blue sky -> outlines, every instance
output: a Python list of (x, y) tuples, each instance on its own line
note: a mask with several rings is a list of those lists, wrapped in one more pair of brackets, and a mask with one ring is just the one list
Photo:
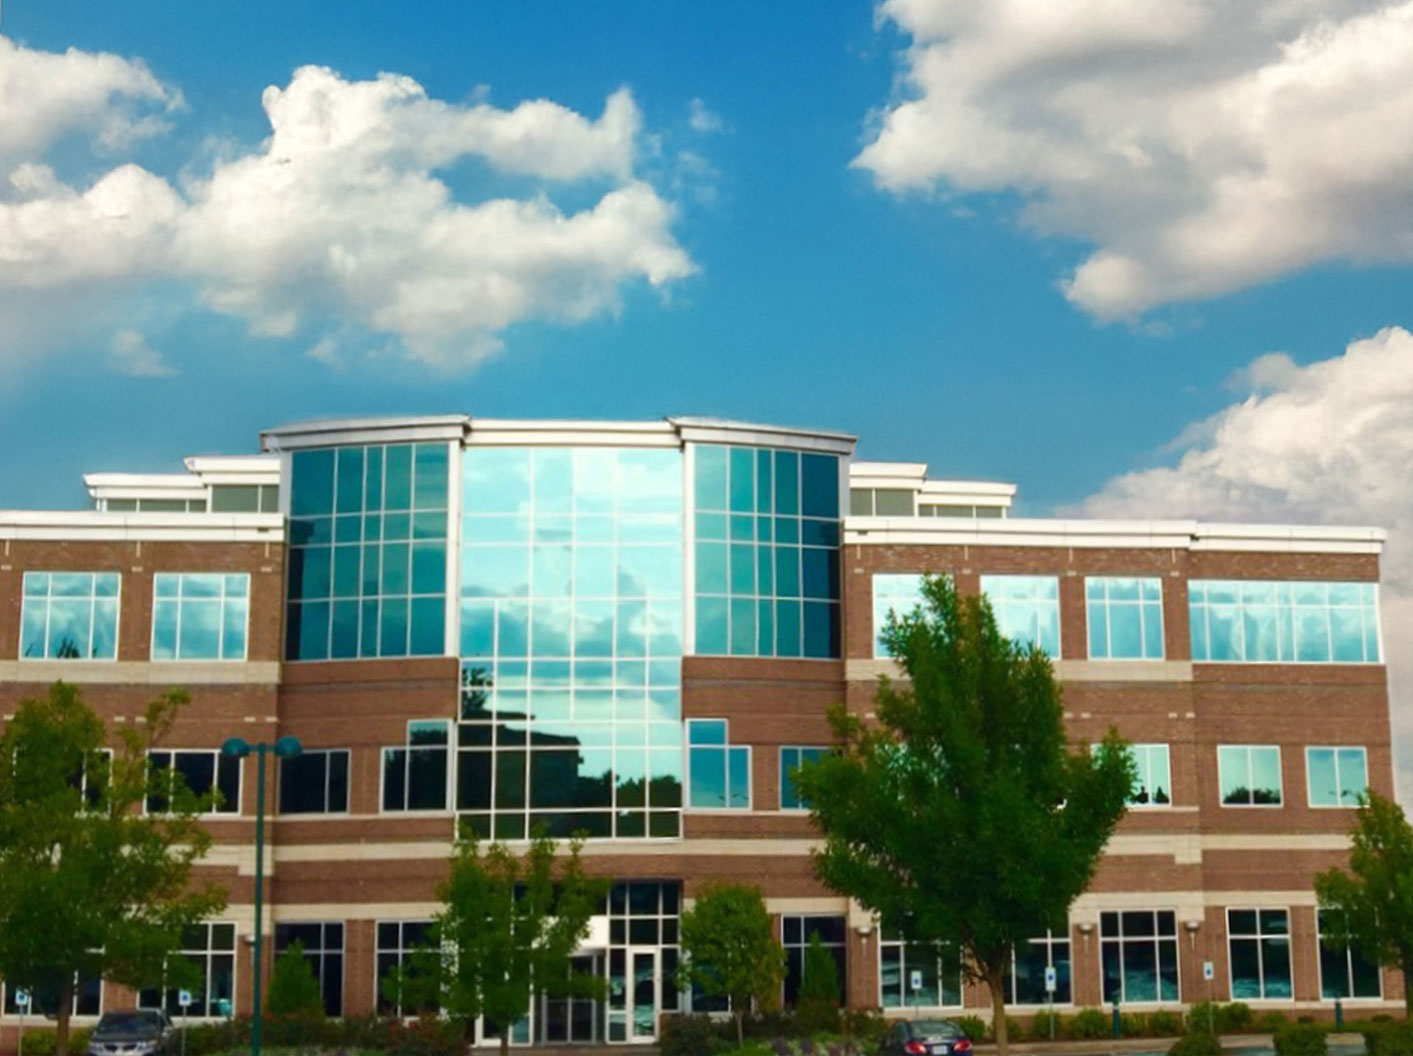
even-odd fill
[(1389, 529), (1383, 603), (1397, 698), (1413, 670), (1399, 643), (1413, 627), (1413, 335), (1408, 334), (1413, 212), (1413, 4), (1369, 0), (1086, 0), (1062, 6), (1028, 0), (812, 0), (808, 3), (290, 2), (8, 0), (0, 39), (0, 508), (81, 507), (84, 470), (175, 471), (183, 455), (254, 451), (259, 429), (303, 418), (348, 414), (468, 412), (477, 416), (633, 418), (709, 414), (855, 431), (861, 458), (928, 461), (934, 475), (1019, 483), (1019, 512), (1378, 524)]

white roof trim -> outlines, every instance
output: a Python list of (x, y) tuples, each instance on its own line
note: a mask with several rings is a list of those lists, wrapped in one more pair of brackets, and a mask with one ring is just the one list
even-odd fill
[(1006, 519), (849, 517), (845, 521), (845, 543), (849, 545), (969, 545), (1104, 548), (1167, 548), (1180, 550), (1355, 553), (1380, 554), (1387, 535), (1382, 529), (1363, 527), (1210, 524), (1192, 521)]
[(471, 420), (465, 415), (441, 415), (435, 416), (380, 417), (324, 420), (290, 424), (261, 432), (262, 451), (277, 452), (304, 448), (366, 443), (384, 443), (462, 440)]
[(735, 422), (722, 419), (676, 417), (668, 420), (677, 428), (684, 443), (698, 443), (757, 446), (826, 453), (851, 457), (857, 441), (853, 435), (825, 431)]
[(115, 513), (92, 511), (0, 511), (0, 540), (146, 541), (241, 542), (282, 542), (284, 537), (283, 516), (270, 513)]
[(468, 446), (598, 446), (676, 448), (681, 445), (676, 431), (668, 421), (604, 421), (582, 420), (508, 420), (475, 418), (470, 421), (469, 430), (464, 442)]

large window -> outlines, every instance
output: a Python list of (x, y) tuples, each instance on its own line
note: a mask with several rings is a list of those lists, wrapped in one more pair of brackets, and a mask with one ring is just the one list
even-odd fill
[(706, 719), (687, 720), (688, 744), (688, 807), (695, 809), (732, 809), (749, 810), (751, 805), (751, 750), (749, 746), (730, 745), (727, 720)]
[(248, 574), (194, 573), (157, 573), (154, 577), (153, 630), (151, 655), (153, 660), (242, 660), (246, 658), (250, 578)]
[(424, 920), (381, 922), (376, 923), (375, 977), (376, 1009), (379, 1015), (409, 1016), (424, 1012), (434, 1012), (438, 1009), (435, 1002), (420, 1008), (409, 1002), (404, 1003), (395, 985), (398, 970), (410, 961), (413, 954), (428, 943), (432, 922)]
[(1147, 807), (1164, 807), (1172, 805), (1172, 793), (1169, 748), (1168, 744), (1132, 744), (1131, 751), (1135, 766), (1135, 778), (1132, 792), (1129, 800), (1130, 806)]
[(195, 968), (197, 980), (194, 985), (185, 980), (174, 986), (144, 988), (139, 992), (138, 1007), (165, 1010), (171, 1017), (184, 1014), (179, 1002), (179, 989), (188, 989), (194, 1002), (185, 1012), (191, 1017), (214, 1017), (230, 1014), (234, 991), (235, 963), (235, 925), (231, 923), (203, 923), (187, 929), (183, 935), (180, 949), (170, 956), (184, 958)]
[(1377, 587), (1371, 583), (1286, 582), (1193, 580), (1188, 584), (1193, 661), (1380, 663)]
[(1088, 629), (1088, 655), (1090, 659), (1163, 659), (1164, 653), (1161, 580), (1157, 578), (1115, 577), (1088, 577), (1086, 581), (1086, 610)]
[(822, 747), (790, 746), (782, 746), (780, 750), (780, 809), (785, 810), (807, 810), (809, 805), (796, 788), (794, 774), (805, 762), (814, 762), (829, 753), (830, 749)]
[(1103, 998), (1106, 1003), (1127, 1003), (1180, 1000), (1176, 912), (1169, 910), (1103, 911), (1100, 916), (1100, 934)]
[(119, 609), (120, 573), (56, 572), (26, 572), (23, 577), (23, 598), (19, 655), (21, 659), (114, 660), (116, 656)]
[(840, 656), (840, 461), (835, 455), (694, 444), (695, 516), (696, 653), (700, 654), (828, 658)]
[(1327, 938), (1334, 910), (1317, 910), (1321, 995), (1324, 1000), (1359, 998), (1378, 998), (1382, 997), (1381, 974), (1378, 964), (1365, 956), (1352, 945), (1339, 946)]
[(784, 980), (784, 1004), (794, 1007), (805, 975), (806, 951), (817, 937), (821, 947), (831, 955), (836, 965), (837, 999), (841, 1008), (845, 1003), (846, 987), (846, 943), (847, 929), (845, 917), (838, 915), (798, 915), (786, 914), (781, 917), (783, 947), (786, 955), (786, 974)]
[[(673, 881), (619, 881), (611, 885), (608, 902), (608, 960), (607, 1041), (621, 1042), (652, 1033), (653, 1025), (640, 1019), (644, 1003), (657, 991), (659, 1012), (678, 1012), (683, 1001), (676, 981), (679, 958), (679, 928), (682, 899), (680, 883)], [(658, 948), (656, 981), (652, 969), (653, 954), (645, 948)], [(634, 1014), (630, 1014), (628, 996), (634, 994)], [(694, 1000), (696, 1011), (710, 1010)]]
[(208, 812), (219, 814), (238, 814), (240, 810), (241, 759), (225, 755), (218, 750), (190, 749), (186, 750), (153, 750), (148, 753), (149, 765), (154, 773), (153, 785), (146, 798), (146, 808), (149, 813), (162, 813), (167, 811), (175, 798), (178, 804), (188, 804), (205, 797), (213, 797)]
[(1224, 745), (1218, 747), (1219, 786), (1221, 801), (1224, 806), (1256, 806), (1279, 807), (1283, 803), (1279, 746), (1234, 746)]
[(449, 443), (424, 443), (358, 446), (296, 451), (291, 455), (291, 502), (286, 657), (295, 660), (442, 655), (444, 651), (447, 579)]
[(447, 809), (449, 754), (449, 723), (443, 720), (413, 720), (408, 723), (408, 737), (405, 746), (390, 747), (383, 749), (383, 773), (382, 806), (384, 811), (443, 811)]
[(1052, 576), (986, 575), (981, 577), (981, 591), (989, 599), (1000, 633), (1024, 648), (1034, 645), (1052, 658), (1060, 657), (1058, 580)]
[(880, 1003), (883, 1008), (939, 1008), (960, 1007), (962, 1003), (962, 957), (958, 947), (951, 944), (938, 945), (906, 942), (898, 936), (885, 933), (880, 940)]
[(1308, 802), (1311, 807), (1353, 808), (1358, 806), (1360, 797), (1368, 788), (1367, 752), (1363, 747), (1331, 747), (1307, 747), (1305, 751), (1308, 788)]
[[(75, 974), (75, 987), (70, 1012), (74, 1016), (99, 1016), (102, 1010), (102, 978), (99, 974), (82, 971)], [(54, 1019), (59, 1003), (58, 987), (51, 989), (28, 987), (31, 1001), (25, 1010), (25, 1016), (41, 1016)], [(15, 1000), (15, 992), (18, 986), (7, 983), (3, 986), (3, 1009), (6, 1016), (17, 1016), (21, 1012)]]
[(1292, 995), (1292, 983), (1289, 914), (1285, 909), (1229, 909), (1227, 916), (1232, 1000), (1248, 1000), (1289, 999)]
[(483, 836), (518, 840), (537, 824), (558, 837), (578, 831), (597, 837), (678, 837), (680, 830), (684, 753), (681, 695), (683, 640), (683, 457), (676, 449), (472, 447), (465, 452), (462, 493), (461, 608), (462, 707), (458, 732), (456, 802), (462, 823)]
[(301, 946), (304, 958), (319, 986), (325, 1014), (335, 1017), (343, 1015), (344, 930), (343, 922), (280, 923), (275, 924), (274, 936), (276, 956), (297, 943)]
[(922, 574), (879, 573), (872, 576), (872, 607), (875, 657), (884, 658), (891, 655), (884, 639), (884, 632), (888, 629), (890, 618), (901, 618), (910, 614), (922, 603), (924, 578)]
[(289, 814), (342, 813), (348, 811), (350, 750), (346, 749), (307, 749), (298, 756), (280, 759), (279, 790), (279, 812)]
[[(1068, 935), (1048, 932), (1045, 936), (1033, 939), (1013, 951), (1012, 968), (1007, 977), (1007, 998), (1011, 1005), (1042, 1005), (1053, 999), (1056, 1004), (1072, 1003), (1071, 948)], [(1056, 988), (1052, 996), (1045, 988), (1046, 968), (1055, 968)]]

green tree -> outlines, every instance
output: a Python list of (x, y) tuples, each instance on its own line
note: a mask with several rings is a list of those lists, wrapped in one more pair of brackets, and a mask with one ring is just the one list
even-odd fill
[(1413, 830), (1399, 804), (1368, 791), (1361, 799), (1351, 839), (1349, 873), (1336, 867), (1316, 875), (1314, 886), (1320, 908), (1335, 911), (1328, 914), (1326, 936), (1337, 945), (1353, 946), (1379, 964), (1399, 967), (1405, 978), (1405, 1017), (1412, 1015), (1408, 980), (1413, 980)]
[[(84, 704), (76, 687), (59, 682), (42, 698), (23, 700), (0, 736), (0, 974), (8, 981), (54, 997), (58, 1056), (66, 1054), (77, 975), (100, 977), (136, 987), (164, 979), (188, 982), (190, 967), (178, 957), (168, 966), (167, 955), (179, 947), (183, 930), (224, 908), (225, 892), (213, 884), (193, 884), (192, 867), (205, 855), (211, 840), (196, 818), (213, 804), (210, 797), (195, 797), (175, 771), (150, 772), (146, 753), (168, 733), (187, 695), (172, 690), (148, 704), (143, 721), (118, 729), (119, 744), (109, 759), (104, 723)], [(150, 792), (166, 800), (166, 812), (146, 814), (141, 808)]]
[(840, 750), (802, 767), (797, 783), (825, 840), (812, 859), (816, 873), (829, 888), (851, 896), (878, 915), (883, 927), (918, 943), (960, 943), (968, 975), (989, 985), (998, 1046), (1003, 1056), (1008, 1046), (1003, 982), (1016, 946), (1052, 927), (1064, 928), (1069, 906), (1091, 881), (1105, 844), (1125, 810), (1135, 771), (1128, 748), (1111, 729), (1099, 751), (1066, 747), (1060, 688), (1049, 660), (1037, 649), (1023, 649), (1000, 634), (985, 598), (959, 596), (948, 578), (928, 576), (921, 607), (887, 627), (883, 637), (902, 669), (903, 681), (881, 680), (874, 707), (876, 721), (865, 722), (838, 706), (830, 714)]
[(696, 900), (693, 908), (683, 913), (680, 923), (681, 964), (678, 973), (685, 984), (698, 986), (707, 996), (729, 998), (740, 1045), (744, 1041), (744, 1016), (753, 1004), (763, 1008), (775, 1006), (785, 971), (784, 950), (773, 934), (770, 917), (759, 888), (730, 884), (719, 884), (708, 887)]
[(603, 997), (603, 979), (572, 971), (571, 958), (588, 932), (590, 917), (601, 909), (605, 893), (604, 882), (585, 876), (580, 859), (581, 841), (570, 842), (568, 855), (559, 858), (554, 840), (538, 834), (522, 858), (498, 842), (483, 848), (472, 838), (457, 842), (449, 875), (437, 891), (446, 908), (434, 919), (427, 946), (413, 955), (405, 969), (384, 982), (385, 996), (394, 1001), (439, 1006), (471, 1039), (476, 1019), (483, 1016), (500, 1030), (500, 1053), (508, 1053), (511, 1027), (529, 1012), (532, 995)]
[(839, 977), (838, 966), (834, 956), (824, 945), (817, 933), (812, 935), (803, 955), (800, 984), (797, 999), (797, 1016), (807, 1034), (822, 1031), (836, 1031), (839, 1026)]
[(271, 1015), (323, 1015), (323, 1002), (318, 980), (305, 956), (302, 942), (296, 941), (286, 948), (275, 961), (267, 992), (266, 1008)]

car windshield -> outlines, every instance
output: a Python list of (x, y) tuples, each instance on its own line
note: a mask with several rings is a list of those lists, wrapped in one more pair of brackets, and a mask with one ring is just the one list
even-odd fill
[(912, 1026), (912, 1032), (915, 1036), (930, 1037), (954, 1037), (960, 1033), (958, 1029), (953, 1023), (946, 1021), (919, 1020), (914, 1022)]
[(154, 1013), (142, 1012), (105, 1013), (95, 1031), (99, 1033), (126, 1033), (131, 1032), (154, 1033), (160, 1029), (158, 1016)]

